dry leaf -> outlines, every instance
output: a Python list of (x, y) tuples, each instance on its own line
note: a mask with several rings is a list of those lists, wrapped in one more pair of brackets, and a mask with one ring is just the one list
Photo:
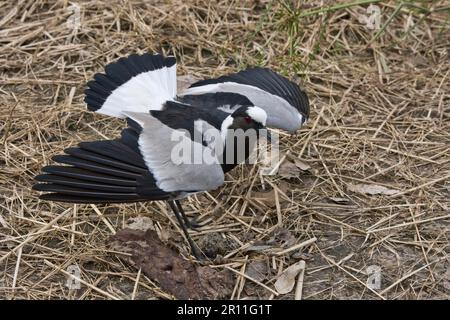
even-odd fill
[(253, 192), (251, 193), (251, 197), (266, 205), (270, 207), (272, 207), (276, 206), (275, 193), (275, 192), (272, 188), (272, 190), (264, 192)]
[(128, 228), (133, 230), (137, 230), (144, 231), (151, 230), (156, 231), (159, 237), (163, 242), (167, 242), (171, 237), (171, 233), (168, 230), (164, 229), (155, 228), (155, 226), (153, 222), (150, 218), (143, 216), (138, 216), (136, 217), (132, 217), (128, 219), (125, 223), (125, 228)]
[(287, 229), (282, 227), (277, 227), (273, 232), (271, 238), (269, 238), (266, 242), (266, 244), (271, 245), (276, 244), (280, 247), (289, 247), (295, 244), (297, 240), (295, 236)]
[(300, 169), (304, 171), (310, 170), (311, 168), (311, 166), (307, 163), (306, 163), (301, 160), (297, 158), (294, 161), (295, 165)]
[(284, 161), (280, 166), (278, 171), (278, 175), (285, 178), (291, 178), (298, 177), (301, 171), (295, 164), (289, 161)]
[(292, 178), (300, 176), (300, 174), (304, 171), (311, 169), (311, 166), (297, 158), (294, 158), (293, 161), (289, 160), (286, 159), (280, 166), (278, 172), (279, 175), (285, 178)]
[(347, 187), (350, 191), (373, 195), (379, 194), (390, 195), (394, 195), (400, 192), (398, 191), (400, 190), (386, 188), (386, 187), (378, 185), (360, 184), (352, 185), (354, 184), (349, 184)]
[(296, 278), (300, 271), (301, 271), (303, 263), (300, 263), (303, 261), (301, 261), (292, 265), (283, 271), (283, 272), (277, 279), (274, 286), (278, 293), (282, 294), (286, 294), (290, 292), (291, 292), (294, 287), (296, 282)]

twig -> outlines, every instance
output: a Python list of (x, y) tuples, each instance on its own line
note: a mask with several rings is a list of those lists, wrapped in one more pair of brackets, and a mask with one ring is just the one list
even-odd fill
[(51, 267), (61, 272), (66, 275), (66, 276), (71, 277), (75, 280), (78, 281), (83, 284), (95, 291), (111, 299), (116, 300), (120, 300), (119, 298), (99, 288), (68, 272), (53, 264), (47, 260), (44, 260), (44, 263), (50, 267)]
[(233, 268), (226, 266), (225, 267), (226, 269), (231, 271), (253, 282), (257, 284), (265, 289), (269, 291), (276, 296), (280, 295), (277, 292), (259, 281), (247, 275), (246, 274), (233, 269)]
[(448, 259), (448, 255), (444, 256), (431, 262), (405, 275), (383, 290), (381, 293), (383, 295), (385, 294), (397, 285), (402, 282), (408, 278), (421, 271), (427, 268), (431, 265), (443, 260)]
[(296, 286), (295, 295), (295, 300), (301, 300), (302, 298), (302, 294), (304, 277), (306, 266), (306, 264), (304, 260), (301, 260), (299, 263), (299, 267), (301, 268), (299, 273), (297, 282)]
[(67, 209), (56, 217), (43, 227), (36, 231), (36, 235), (30, 236), (14, 248), (0, 258), (0, 262), (4, 261), (7, 258), (13, 253), (20, 249), (21, 248), (28, 243), (33, 241), (37, 238), (39, 237), (40, 233), (44, 232), (51, 228), (57, 221), (69, 212), (71, 211), (71, 209)]
[(312, 244), (317, 241), (317, 238), (315, 237), (312, 238), (307, 240), (303, 242), (286, 249), (279, 252), (276, 252), (275, 255), (280, 256), (285, 254), (299, 249)]

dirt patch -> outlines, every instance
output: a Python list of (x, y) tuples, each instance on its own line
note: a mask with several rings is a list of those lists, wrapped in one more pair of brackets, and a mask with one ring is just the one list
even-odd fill
[(131, 253), (131, 257), (126, 259), (138, 269), (140, 269), (151, 279), (158, 282), (161, 288), (178, 299), (219, 299), (227, 297), (230, 294), (233, 283), (231, 274), (227, 271), (217, 271), (207, 266), (201, 266), (180, 257), (179, 253), (169, 248), (160, 241), (155, 231), (151, 230), (146, 231), (129, 229), (123, 229), (111, 238), (111, 246), (115, 251)]

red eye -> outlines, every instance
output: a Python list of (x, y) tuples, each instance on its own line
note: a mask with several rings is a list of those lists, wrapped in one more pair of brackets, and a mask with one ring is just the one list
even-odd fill
[(252, 118), (249, 116), (247, 116), (244, 118), (247, 123), (250, 124), (252, 122)]

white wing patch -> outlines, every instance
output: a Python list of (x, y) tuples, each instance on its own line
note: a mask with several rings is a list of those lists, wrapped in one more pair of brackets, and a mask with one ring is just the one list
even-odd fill
[(136, 112), (147, 112), (150, 110), (161, 110), (163, 105), (166, 101), (171, 100), (175, 97), (177, 88), (176, 75), (176, 64), (169, 68), (165, 67), (155, 70), (141, 73), (133, 77), (128, 81), (113, 91), (108, 97), (100, 109), (95, 112), (121, 118), (125, 118), (125, 113), (129, 111)]

